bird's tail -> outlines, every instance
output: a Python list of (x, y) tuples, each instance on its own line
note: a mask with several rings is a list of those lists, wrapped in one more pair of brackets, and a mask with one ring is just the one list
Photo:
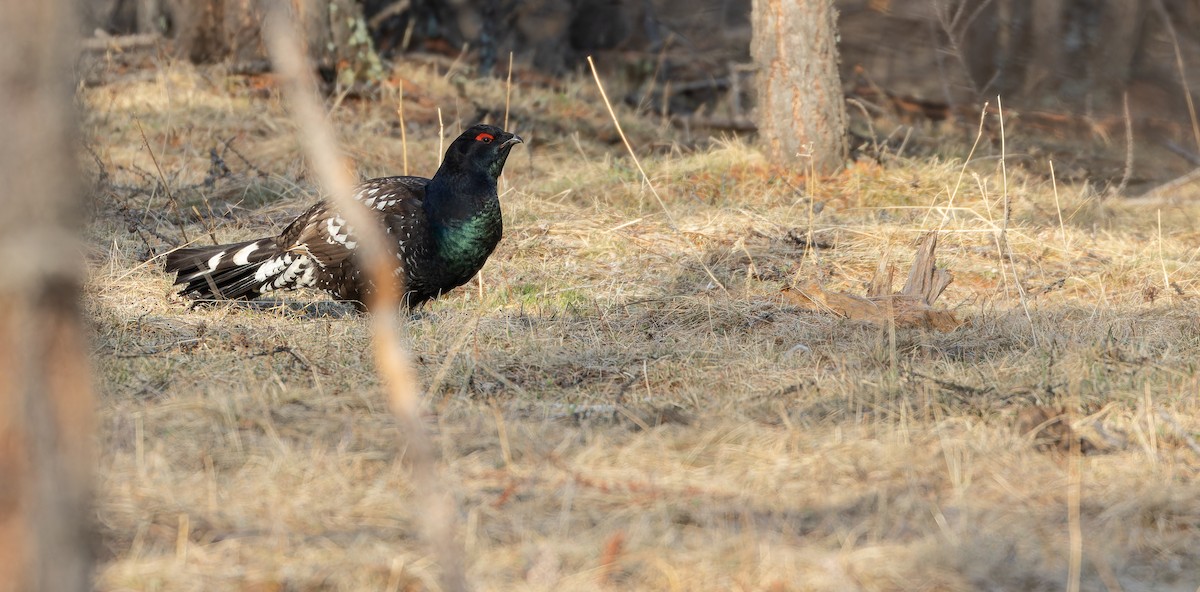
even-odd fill
[(278, 269), (277, 259), (291, 256), (282, 252), (274, 237), (233, 244), (183, 248), (170, 252), (167, 256), (165, 266), (166, 272), (176, 272), (175, 285), (185, 284), (179, 293), (198, 299), (251, 299), (272, 288), (277, 275), (285, 269)]

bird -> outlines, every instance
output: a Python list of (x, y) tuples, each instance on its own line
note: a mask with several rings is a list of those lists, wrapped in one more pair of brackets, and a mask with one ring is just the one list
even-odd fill
[[(520, 136), (488, 124), (476, 124), (466, 129), (449, 146), (439, 167), (432, 177), (394, 176), (366, 180), (355, 187), (355, 199), (373, 213), (397, 251), (396, 275), (405, 279), (401, 304), (411, 310), (469, 281), (483, 266), (502, 238), (503, 223), (497, 183), (512, 147), (524, 141)], [(177, 293), (195, 300), (250, 300), (269, 293), (306, 287), (324, 290), (338, 300), (351, 302), (361, 311), (374, 287), (355, 253), (359, 243), (352, 228), (334, 205), (322, 199), (291, 221), (279, 235), (231, 244), (177, 248), (166, 255), (165, 272), (175, 272), (174, 285), (184, 286)]]

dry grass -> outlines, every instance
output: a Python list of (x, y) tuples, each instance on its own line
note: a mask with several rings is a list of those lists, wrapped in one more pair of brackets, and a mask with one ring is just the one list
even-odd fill
[[(441, 462), (462, 510), (469, 579), (487, 590), (1059, 590), (1069, 581), (1068, 459), (1053, 442), (1041, 447), (1018, 428), (1018, 415), (1035, 405), (1067, 407), (1092, 450), (1081, 459), (1082, 590), (1195, 590), (1200, 581), (1199, 435), (1200, 341), (1197, 205), (1182, 200), (1158, 210), (1101, 199), (1098, 188), (1058, 183), (1062, 230), (1051, 183), (1035, 172), (1009, 169), (1013, 216), (1008, 233), (1016, 273), (995, 239), (1003, 209), (998, 152), (984, 144), (967, 166), (950, 211), (944, 209), (963, 168), (961, 160), (920, 157), (859, 164), (812, 187), (797, 172), (777, 170), (736, 140), (693, 149), (672, 149), (673, 132), (645, 122), (622, 121), (678, 227), (673, 229), (616, 140), (587, 80), (556, 91), (520, 87), (513, 93), (512, 126), (533, 141), (515, 151), (505, 174), (506, 238), (476, 282), (403, 322), (426, 387)], [(280, 306), (220, 306), (191, 310), (170, 297), (169, 278), (147, 260), (182, 239), (233, 241), (277, 230), (315, 197), (295, 134), (271, 85), (177, 64), (82, 91), (86, 137), (108, 175), (97, 189), (87, 306), (93, 319), (102, 421), (98, 519), (103, 590), (436, 590), (438, 569), (416, 537), (418, 519), (393, 420), (371, 362), (367, 321), (315, 294), (290, 294)], [(947, 334), (896, 330), (842, 320), (784, 305), (778, 290), (795, 280), (820, 278), (832, 289), (861, 293), (883, 251), (906, 261), (921, 232), (943, 227), (939, 256), (956, 276), (942, 299), (970, 324)], [(437, 105), (455, 132), (481, 108), (501, 118), (505, 85), (444, 77), (430, 65), (404, 68), (410, 169), (427, 175), (437, 165)], [(331, 116), (362, 176), (396, 173), (402, 159), (394, 100), (344, 99)], [(223, 158), (234, 174), (204, 184), (211, 149), (232, 138)], [(163, 194), (134, 122), (141, 121), (178, 205)], [(1028, 318), (1021, 307), (1014, 275), (1027, 290)], [(808, 233), (825, 249), (805, 251)]]

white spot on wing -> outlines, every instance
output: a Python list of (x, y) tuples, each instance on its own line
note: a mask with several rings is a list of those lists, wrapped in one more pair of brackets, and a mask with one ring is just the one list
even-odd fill
[(345, 220), (340, 217), (335, 217), (326, 220), (326, 234), (325, 241), (329, 244), (341, 244), (352, 250), (356, 244), (351, 238), (351, 231), (347, 226)]
[(297, 286), (309, 287), (315, 284), (314, 278), (315, 266), (307, 266), (297, 281)]
[(223, 250), (210, 258), (207, 262), (208, 268), (210, 270), (214, 270), (219, 264), (227, 251)]
[(259, 248), (258, 243), (253, 243), (241, 249), (234, 255), (233, 262), (237, 265), (246, 265), (249, 263), (248, 259), (250, 254)]
[(255, 282), (265, 283), (264, 287), (264, 291), (271, 285), (267, 281), (277, 275), (293, 262), (293, 258), (291, 254), (285, 254), (281, 256), (273, 258), (263, 262), (255, 272)]
[(289, 288), (294, 287), (294, 283), (298, 275), (308, 266), (309, 260), (307, 257), (301, 256), (295, 259), (273, 282), (275, 288)]
[(340, 217), (333, 217), (326, 220), (326, 226), (327, 234), (331, 237), (335, 237), (341, 230), (342, 226), (344, 223)]

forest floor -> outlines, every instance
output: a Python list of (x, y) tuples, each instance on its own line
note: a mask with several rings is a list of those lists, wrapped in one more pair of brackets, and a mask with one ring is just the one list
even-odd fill
[[(468, 577), (480, 590), (1063, 590), (1077, 571), (1082, 590), (1196, 590), (1200, 583), (1200, 233), (1197, 189), (1182, 186), (1159, 199), (1126, 199), (1095, 179), (1052, 182), (1045, 162), (1016, 151), (1022, 131), (1009, 125), (1005, 154), (994, 124), (969, 159), (976, 125), (904, 128), (876, 153), (827, 178), (773, 165), (739, 139), (703, 139), (622, 107), (618, 111), (662, 205), (626, 154), (591, 80), (578, 78), (555, 89), (515, 85), (508, 125), (528, 140), (513, 151), (502, 180), (505, 238), (478, 278), (402, 322), (418, 367), (444, 482), (453, 494)], [(272, 78), (165, 62), (80, 88), (86, 168), (94, 184), (87, 236), (90, 262), (85, 307), (93, 329), (100, 423), (96, 516), (99, 590), (437, 590), (437, 567), (416, 532), (419, 517), (396, 426), (372, 364), (367, 319), (317, 293), (290, 293), (263, 304), (190, 308), (174, 295), (161, 256), (179, 243), (235, 242), (274, 233), (319, 196)], [(334, 93), (328, 107), (348, 158), (362, 178), (404, 173), (430, 175), (439, 160), (439, 106), (448, 139), (479, 117), (504, 120), (505, 83), (446, 72), (445, 64), (413, 62), (395, 72), (404, 82), (406, 141), (402, 141), (394, 84), (367, 98)], [(796, 296), (814, 289), (863, 295), (885, 253), (902, 281), (921, 235), (939, 230), (937, 258), (954, 278), (938, 302), (956, 321), (940, 330), (845, 318)]]

